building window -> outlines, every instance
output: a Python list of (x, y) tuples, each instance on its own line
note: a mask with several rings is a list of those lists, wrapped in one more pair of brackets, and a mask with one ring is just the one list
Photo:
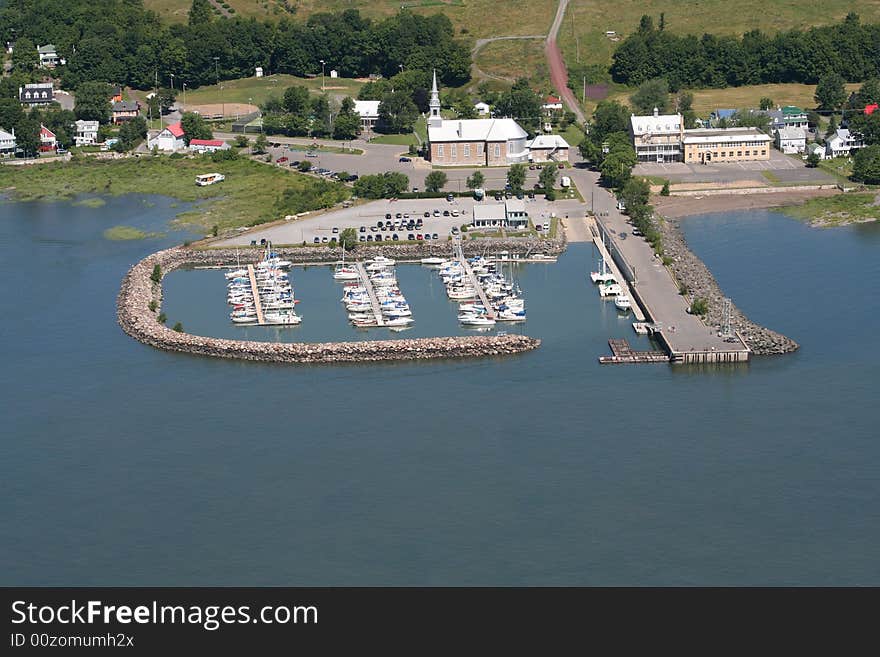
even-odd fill
[(457, 145), (455, 144), (451, 144), (451, 158), (456, 160), (457, 156)]
[(478, 146), (478, 155), (480, 155), (482, 156), (484, 152), (484, 145), (483, 143), (479, 143)]
[(438, 144), (437, 147), (437, 154), (438, 158), (440, 158), (444, 157), (444, 149), (443, 144)]
[(470, 156), (470, 144), (465, 144), (463, 147), (463, 154), (465, 158), (469, 158)]
[(766, 150), (761, 149), (763, 150), (761, 150), (761, 155), (766, 155)]
[(737, 151), (737, 156), (740, 157), (742, 156), (742, 151)]
[(494, 151), (494, 156), (497, 158), (501, 157), (500, 156), (500, 144), (495, 144)]

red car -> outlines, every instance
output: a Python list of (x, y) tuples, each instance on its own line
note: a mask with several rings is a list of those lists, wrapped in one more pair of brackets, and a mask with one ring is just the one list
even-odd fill
[(282, 157), (277, 160), (276, 159), (276, 164), (278, 164), (280, 165), (285, 163), (288, 162), (288, 158), (286, 157)]

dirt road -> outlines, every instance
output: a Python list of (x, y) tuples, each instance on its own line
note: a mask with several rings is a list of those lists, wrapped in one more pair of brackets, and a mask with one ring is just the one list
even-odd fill
[(554, 20), (545, 43), (545, 51), (550, 72), (551, 81), (564, 103), (576, 116), (579, 124), (585, 123), (585, 117), (572, 92), (567, 85), (568, 73), (556, 40), (569, 0), (560, 0)]

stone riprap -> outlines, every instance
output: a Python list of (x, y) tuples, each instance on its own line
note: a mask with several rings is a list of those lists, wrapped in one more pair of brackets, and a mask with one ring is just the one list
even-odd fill
[[(689, 248), (676, 220), (667, 219), (657, 222), (662, 238), (664, 256), (672, 259), (671, 268), (676, 280), (685, 286), (689, 295), (694, 299), (701, 298), (707, 300), (708, 312), (704, 322), (711, 326), (721, 327), (723, 322), (723, 300), (725, 296), (716, 280), (707, 267)], [(775, 355), (793, 352), (799, 348), (797, 342), (779, 333), (754, 323), (731, 302), (731, 327), (741, 335), (754, 355)]]
[[(252, 263), (260, 259), (261, 251), (252, 249), (199, 250), (181, 247), (175, 247), (150, 255), (132, 267), (123, 280), (117, 300), (117, 320), (127, 334), (145, 344), (161, 349), (205, 356), (278, 363), (334, 363), (490, 357), (515, 354), (538, 348), (540, 340), (520, 335), (473, 336), (325, 343), (281, 343), (235, 340), (193, 335), (172, 330), (158, 322), (162, 294), (161, 283), (154, 283), (151, 278), (155, 265), (159, 265), (163, 275), (180, 267), (204, 265), (223, 265), (237, 262)], [(341, 250), (322, 247), (312, 248), (276, 249), (281, 256), (296, 262), (323, 262), (341, 256)], [(408, 256), (405, 248), (416, 248), (420, 257), (426, 257), (427, 249), (402, 246), (374, 250), (403, 260)], [(357, 253), (360, 258), (373, 254), (365, 248)], [(150, 302), (156, 302), (155, 310), (150, 310)]]

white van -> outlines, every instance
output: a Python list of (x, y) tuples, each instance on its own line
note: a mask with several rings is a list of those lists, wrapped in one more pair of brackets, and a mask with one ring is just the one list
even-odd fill
[(570, 177), (566, 176), (562, 176), (560, 182), (561, 187), (564, 188), (569, 188), (571, 184), (571, 182)]

